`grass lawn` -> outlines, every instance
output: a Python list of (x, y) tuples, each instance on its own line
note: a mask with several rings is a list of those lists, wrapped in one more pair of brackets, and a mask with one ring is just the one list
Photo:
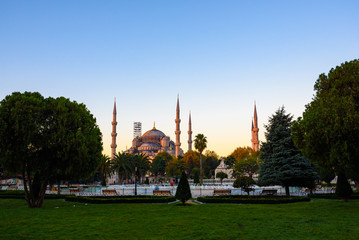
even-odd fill
[(352, 200), (347, 203), (337, 200), (314, 200), (310, 202), (274, 205), (255, 204), (251, 205), (233, 204), (214, 204), (192, 205), (183, 207), (176, 204), (85, 204), (66, 202), (62, 200), (45, 200), (43, 208), (39, 209), (30, 209), (24, 200), (10, 199), (0, 199), (0, 239), (326, 239), (359, 239), (359, 200)]

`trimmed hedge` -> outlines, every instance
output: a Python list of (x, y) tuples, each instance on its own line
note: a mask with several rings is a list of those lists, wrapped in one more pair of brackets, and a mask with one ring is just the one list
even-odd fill
[[(323, 199), (341, 199), (343, 198), (338, 196), (334, 193), (314, 193), (312, 194), (308, 194), (309, 199), (310, 198)], [(359, 199), (359, 193), (354, 192), (349, 198), (350, 199)]]
[(166, 203), (176, 201), (176, 199), (172, 196), (118, 196), (81, 196), (69, 195), (65, 197), (66, 202), (67, 201), (85, 203), (101, 204), (112, 203)]
[(282, 196), (254, 196), (232, 195), (221, 195), (223, 196), (203, 197), (198, 197), (197, 200), (204, 203), (228, 203), (249, 204), (280, 204), (287, 203), (302, 202), (306, 202), (310, 201), (310, 197), (300, 197), (294, 196), (290, 197)]
[[(23, 190), (0, 190), (0, 199), (25, 199), (25, 191)], [(45, 194), (45, 199), (64, 199), (66, 195), (50, 194)]]

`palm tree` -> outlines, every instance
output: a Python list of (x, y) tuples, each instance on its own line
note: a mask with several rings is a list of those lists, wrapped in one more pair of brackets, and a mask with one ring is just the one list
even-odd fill
[(202, 134), (197, 134), (195, 137), (194, 142), (194, 146), (198, 151), (200, 154), (200, 185), (204, 184), (203, 183), (203, 176), (202, 159), (202, 153), (207, 146), (207, 141), (206, 137)]
[(111, 172), (111, 166), (110, 157), (108, 155), (102, 154), (100, 161), (99, 170), (100, 170), (101, 184), (102, 186), (106, 186), (106, 178)]
[(150, 170), (150, 161), (147, 155), (141, 153), (137, 155), (136, 154), (134, 158), (133, 157), (134, 161), (134, 166), (137, 167), (137, 172), (134, 173), (137, 174), (138, 179), (141, 184), (141, 179), (146, 173), (146, 172)]
[(122, 184), (122, 179), (125, 175), (127, 177), (130, 172), (132, 171), (131, 162), (132, 157), (130, 154), (123, 152), (121, 153), (115, 154), (113, 159), (112, 166), (112, 170), (117, 172), (119, 177), (119, 184)]

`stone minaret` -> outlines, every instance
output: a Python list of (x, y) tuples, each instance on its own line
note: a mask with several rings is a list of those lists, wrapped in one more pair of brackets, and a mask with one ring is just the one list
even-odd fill
[(116, 139), (117, 135), (116, 130), (117, 121), (116, 120), (116, 113), (117, 115), (116, 108), (116, 98), (114, 102), (113, 116), (112, 127), (112, 131), (111, 136), (112, 136), (111, 153), (111, 160), (113, 159), (115, 154), (116, 154), (116, 146), (117, 148)]
[(256, 108), (256, 104), (255, 102), (254, 109), (254, 116), (252, 122), (252, 148), (254, 151), (258, 151), (259, 147), (258, 130), (259, 132), (258, 123), (257, 112)]
[(189, 118), (189, 123), (188, 138), (188, 151), (191, 151), (192, 149), (192, 133), (191, 118), (191, 113), (190, 111)]
[(175, 155), (177, 158), (180, 153), (180, 145), (181, 147), (180, 138), (180, 132), (181, 134), (180, 127), (180, 121), (181, 123), (180, 116), (179, 99), (179, 95), (177, 98), (177, 102), (176, 117), (175, 121), (176, 125), (176, 132), (175, 130), (176, 138), (175, 147), (176, 145), (175, 153)]

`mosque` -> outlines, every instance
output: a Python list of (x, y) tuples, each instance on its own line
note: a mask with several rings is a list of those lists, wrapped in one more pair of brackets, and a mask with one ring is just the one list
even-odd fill
[[(146, 154), (151, 160), (160, 152), (167, 152), (173, 156), (177, 157), (179, 156), (183, 156), (184, 152), (180, 147), (181, 146), (180, 137), (181, 132), (180, 129), (180, 113), (179, 96), (177, 96), (177, 103), (175, 125), (176, 123), (176, 131), (175, 129), (176, 138), (175, 142), (170, 139), (170, 137), (165, 134), (154, 126), (152, 129), (146, 132), (141, 136), (137, 136), (132, 140), (132, 144), (131, 148), (126, 150), (126, 152), (131, 154), (140, 153)], [(251, 141), (253, 150), (258, 151), (259, 146), (258, 133), (259, 130), (258, 127), (256, 104), (254, 104), (254, 116), (252, 122), (252, 127), (251, 131), (252, 137)], [(116, 152), (116, 146), (117, 148), (116, 139), (117, 135), (116, 131), (116, 127), (117, 123), (116, 118), (117, 113), (116, 110), (116, 102), (115, 100), (113, 112), (112, 130), (111, 159), (113, 158)], [(188, 137), (188, 150), (192, 150), (192, 134), (191, 113), (189, 114)]]
[[(141, 136), (135, 137), (132, 141), (132, 147), (124, 152), (133, 154), (136, 153), (142, 153), (147, 155), (151, 160), (160, 152), (167, 152), (173, 156), (177, 157), (184, 154), (183, 150), (179, 147), (181, 146), (180, 137), (181, 132), (180, 129), (180, 116), (179, 97), (177, 97), (177, 102), (176, 117), (175, 121), (176, 125), (176, 132), (175, 130), (176, 138), (176, 142), (172, 141), (169, 136), (166, 136), (162, 131), (158, 130), (155, 126), (150, 130), (146, 132)], [(111, 147), (112, 151), (111, 158), (115, 155), (117, 146), (116, 141), (116, 135), (117, 137), (116, 128), (117, 123), (116, 120), (116, 103), (115, 101), (113, 113), (112, 132), (111, 134), (112, 138), (112, 142)], [(192, 151), (192, 138), (191, 113), (189, 116), (188, 145), (188, 149)]]

